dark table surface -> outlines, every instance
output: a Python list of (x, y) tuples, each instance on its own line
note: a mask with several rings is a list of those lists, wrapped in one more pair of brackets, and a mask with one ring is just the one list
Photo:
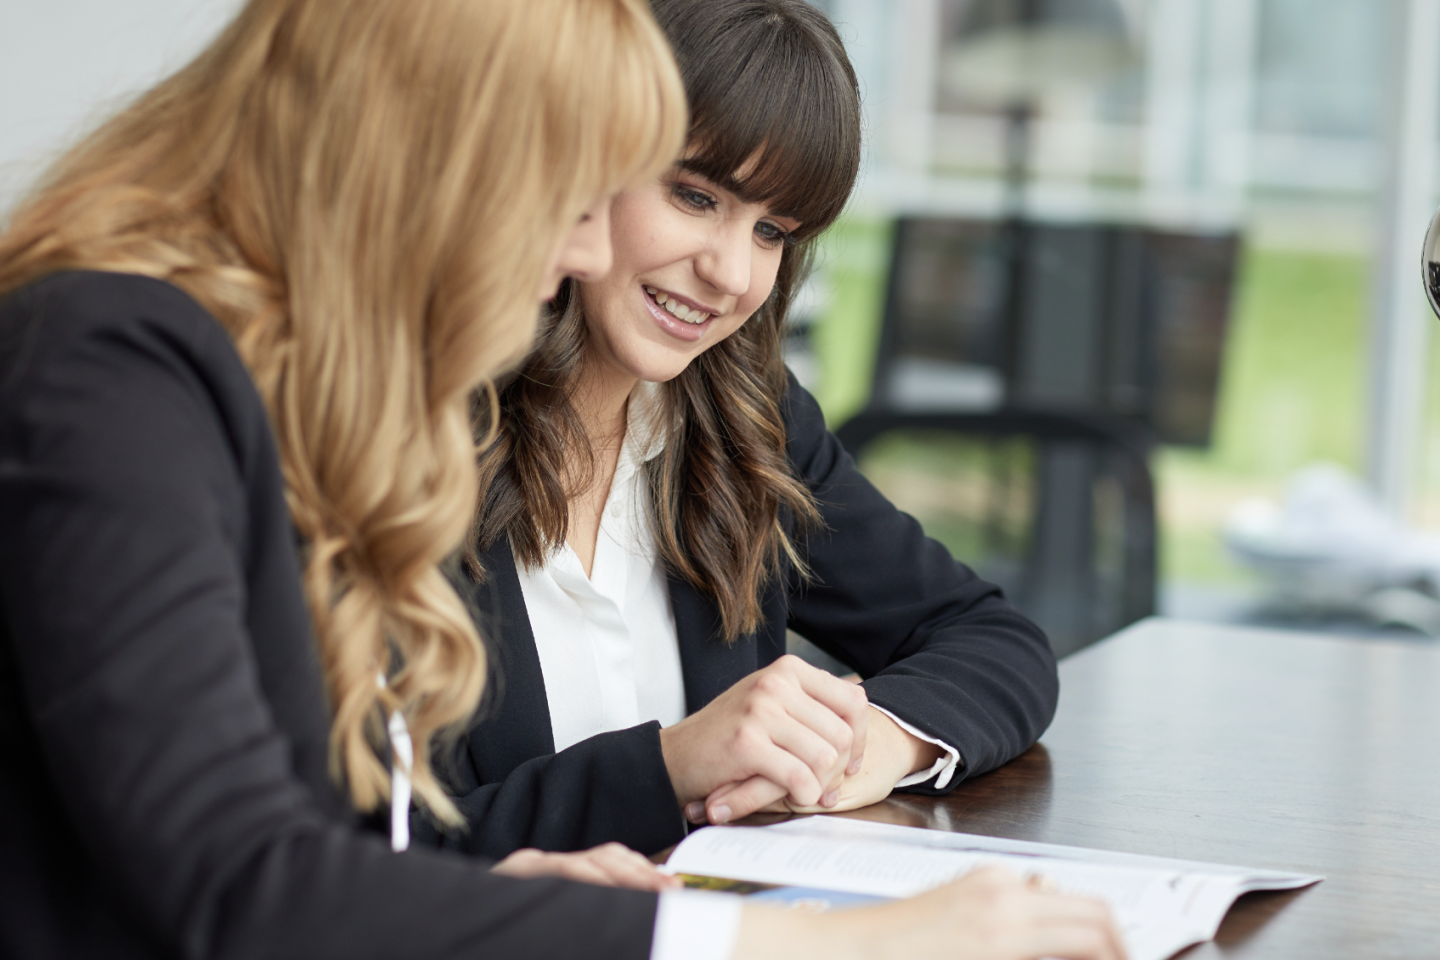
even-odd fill
[(1154, 619), (1143, 622), (1061, 662), (1062, 693), (1057, 717), (1039, 745), (998, 771), (967, 781), (944, 799), (900, 795), (850, 815), (931, 828), (1325, 875), (1325, 882), (1298, 892), (1250, 894), (1233, 906), (1215, 941), (1184, 952), (1185, 960), (1215, 957), (1321, 960), (1325, 958), (1440, 958), (1440, 662), (1440, 645), (1433, 641), (1362, 640)]

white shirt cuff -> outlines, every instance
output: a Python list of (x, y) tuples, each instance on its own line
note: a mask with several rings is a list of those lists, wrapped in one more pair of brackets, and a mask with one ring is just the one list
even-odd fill
[(690, 890), (662, 892), (657, 911), (650, 960), (731, 960), (738, 937), (742, 908), (742, 898), (736, 895)]
[(929, 769), (915, 772), (903, 778), (896, 784), (896, 788), (905, 787), (923, 783), (935, 777), (934, 789), (944, 789), (949, 784), (960, 764), (960, 756), (956, 748), (923, 732), (883, 707), (871, 703), (871, 707), (885, 714), (906, 732), (924, 741), (940, 747), (946, 753), (938, 758)]

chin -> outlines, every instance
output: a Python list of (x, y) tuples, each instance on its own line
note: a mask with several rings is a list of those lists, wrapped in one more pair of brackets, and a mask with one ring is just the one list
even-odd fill
[(631, 373), (641, 380), (654, 383), (668, 382), (683, 373), (692, 361), (692, 357), (679, 357), (672, 355), (668, 356), (659, 351), (644, 351), (641, 355), (632, 357), (627, 365)]
[(673, 365), (661, 367), (649, 367), (638, 370), (636, 374), (639, 380), (654, 383), (664, 383), (674, 379), (684, 372), (688, 364), (677, 367)]

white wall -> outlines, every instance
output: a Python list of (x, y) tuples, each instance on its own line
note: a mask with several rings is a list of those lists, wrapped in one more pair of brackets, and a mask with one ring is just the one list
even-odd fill
[(0, 0), (0, 217), (10, 208), (17, 196), (57, 153), (126, 101), (184, 63), (202, 48), (242, 4), (242, 0)]

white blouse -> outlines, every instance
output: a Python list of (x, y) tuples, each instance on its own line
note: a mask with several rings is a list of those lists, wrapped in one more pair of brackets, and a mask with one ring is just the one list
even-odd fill
[(642, 382), (632, 395), (627, 410), (627, 429), (616, 472), (602, 514), (591, 576), (587, 577), (577, 555), (568, 544), (559, 545), (540, 568), (528, 568), (517, 562), (520, 584), (540, 660), (557, 752), (597, 734), (627, 728), (653, 719), (668, 727), (685, 717), (686, 708), (677, 634), (669, 600), (666, 576), (646, 511), (644, 464), (664, 450), (664, 433), (658, 422), (658, 386)]
[[(686, 707), (677, 633), (669, 599), (667, 579), (648, 516), (643, 465), (663, 452), (666, 439), (658, 385), (641, 381), (629, 397), (625, 435), (616, 471), (602, 514), (591, 576), (587, 577), (577, 555), (567, 543), (555, 548), (540, 567), (529, 568), (517, 561), (517, 572), (542, 670), (556, 752), (597, 734), (656, 720), (666, 727), (686, 717)], [(650, 960), (727, 958), (739, 927), (739, 902), (735, 896), (679, 892), (662, 894)], [(897, 787), (934, 780), (938, 789), (948, 784), (958, 766), (958, 751), (877, 706), (906, 731), (943, 749), (933, 767), (905, 777)]]

